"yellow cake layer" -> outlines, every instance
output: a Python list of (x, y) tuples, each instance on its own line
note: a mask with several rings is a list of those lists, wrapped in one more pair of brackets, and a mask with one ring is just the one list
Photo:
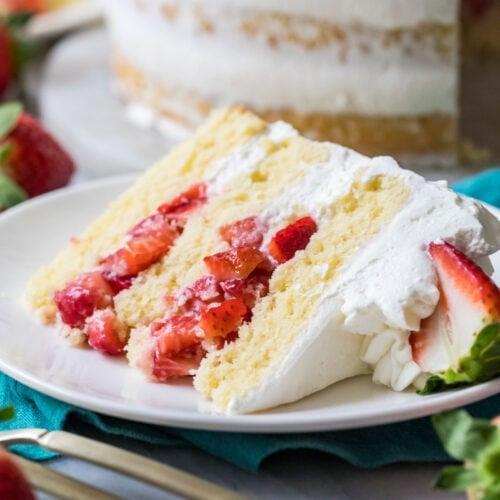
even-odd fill
[[(298, 252), (293, 259), (277, 268), (270, 282), (270, 294), (256, 304), (251, 322), (239, 328), (239, 338), (220, 351), (211, 352), (202, 362), (194, 381), (195, 388), (220, 408), (226, 408), (234, 397), (241, 397), (268, 377), (290, 351), (291, 346), (314, 316), (326, 287), (330, 286), (341, 270), (364, 244), (381, 230), (385, 224), (395, 216), (410, 194), (405, 183), (393, 177), (378, 176), (367, 181), (362, 181), (362, 174), (358, 174), (349, 193), (334, 203), (329, 220), (323, 220), (304, 251)], [(318, 278), (317, 268), (326, 270), (324, 277)]]
[(188, 140), (174, 149), (168, 156), (149, 169), (134, 185), (108, 207), (106, 211), (77, 238), (73, 238), (69, 243), (50, 264), (40, 269), (27, 285), (25, 298), (28, 306), (34, 311), (42, 322), (50, 323), (55, 320), (57, 311), (53, 298), (54, 291), (63, 288), (66, 282), (73, 279), (78, 273), (90, 270), (104, 256), (114, 251), (122, 245), (126, 232), (138, 222), (155, 211), (159, 205), (209, 174), (216, 167), (218, 160), (226, 157), (236, 147), (243, 144), (266, 127), (266, 123), (254, 115), (237, 108), (214, 112), (208, 121)]
[[(267, 122), (283, 120), (291, 124), (302, 134), (316, 140), (335, 142), (370, 156), (387, 155), (399, 157), (425, 155), (434, 155), (454, 158), (457, 153), (457, 118), (456, 114), (436, 113), (417, 115), (387, 116), (352, 114), (314, 113), (301, 113), (291, 109), (252, 109)], [(188, 129), (194, 128), (197, 124), (189, 117), (199, 116), (200, 120), (210, 112), (213, 104), (204, 97), (187, 89), (167, 88), (160, 81), (148, 78), (122, 56), (115, 54), (113, 64), (116, 75), (127, 98), (144, 103), (149, 106), (160, 115)], [(187, 112), (183, 114), (178, 111), (180, 103)]]
[(115, 300), (116, 311), (119, 319), (130, 327), (146, 325), (163, 314), (166, 308), (164, 297), (177, 288), (187, 286), (208, 273), (202, 258), (227, 248), (227, 244), (221, 240), (218, 230), (221, 226), (237, 220), (258, 214), (285, 189), (300, 183), (306, 172), (308, 166), (321, 164), (328, 159), (329, 153), (325, 145), (311, 142), (301, 137), (293, 137), (277, 145), (265, 137), (257, 146), (265, 151), (266, 156), (258, 165), (257, 170), (242, 173), (228, 185), (226, 191), (210, 200), (203, 208), (199, 215), (190, 218), (183, 232), (170, 252), (159, 262), (143, 273), (128, 290), (123, 291)]

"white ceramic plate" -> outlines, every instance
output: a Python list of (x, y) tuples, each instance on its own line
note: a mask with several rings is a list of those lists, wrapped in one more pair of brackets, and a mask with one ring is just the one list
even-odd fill
[[(20, 301), (26, 281), (41, 264), (48, 262), (70, 237), (76, 235), (120, 192), (132, 182), (132, 176), (102, 180), (61, 190), (20, 205), (0, 215), (0, 370), (29, 386), (58, 399), (106, 414), (144, 422), (203, 429), (252, 432), (289, 432), (353, 428), (410, 419), (470, 403), (500, 392), (500, 379), (473, 387), (425, 397), (411, 392), (398, 393), (372, 383), (369, 377), (357, 377), (337, 384), (299, 402), (258, 414), (230, 417), (200, 413), (197, 409), (199, 397), (188, 381), (166, 385), (147, 382), (123, 360), (109, 358), (89, 349), (74, 349), (66, 345), (53, 329), (36, 324)], [(493, 260), (497, 273), (500, 268), (500, 254), (496, 253)]]

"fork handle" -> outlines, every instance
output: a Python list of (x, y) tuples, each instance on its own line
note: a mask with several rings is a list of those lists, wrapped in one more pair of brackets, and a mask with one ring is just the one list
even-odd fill
[(172, 467), (127, 451), (87, 438), (63, 431), (53, 431), (45, 434), (38, 439), (38, 443), (46, 449), (87, 461), (146, 482), (153, 485), (173, 492), (193, 500), (207, 500), (211, 499), (224, 500), (240, 500), (244, 497), (232, 491)]

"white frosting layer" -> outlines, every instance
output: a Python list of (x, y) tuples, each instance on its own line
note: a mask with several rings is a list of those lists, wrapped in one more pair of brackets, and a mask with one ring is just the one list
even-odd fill
[[(296, 400), (343, 378), (366, 372), (367, 366), (371, 367), (374, 380), (401, 391), (421, 376), (421, 369), (413, 362), (408, 338), (409, 331), (418, 329), (421, 319), (431, 314), (439, 298), (434, 269), (426, 250), (430, 241), (446, 240), (473, 258), (492, 253), (500, 248), (500, 221), (478, 203), (460, 196), (448, 189), (445, 182), (427, 182), (417, 174), (400, 168), (392, 158), (384, 157), (371, 159), (336, 145), (330, 145), (330, 158), (325, 164), (305, 167), (306, 176), (303, 181), (278, 198), (260, 215), (270, 227), (264, 246), (276, 229), (283, 227), (298, 208), (311, 214), (319, 225), (328, 223), (332, 208), (337, 200), (350, 191), (356, 172), (367, 182), (375, 175), (395, 176), (409, 188), (410, 196), (398, 213), (375, 237), (365, 243), (345, 265), (338, 279), (329, 284), (317, 304), (314, 319), (300, 335), (285, 358), (279, 361), (264, 381), (231, 401), (226, 411), (230, 413), (246, 413)], [(316, 269), (319, 278), (324, 275), (326, 269)], [(319, 291), (325, 286), (318, 281)]]
[[(458, 0), (353, 0), (295, 0), (223, 0), (216, 3), (221, 13), (229, 6), (236, 5), (240, 8), (284, 12), (289, 14), (315, 17), (339, 24), (363, 24), (383, 28), (403, 27), (410, 26), (424, 22), (451, 23), (456, 19)], [(206, 1), (198, 0), (197, 4), (206, 5)]]
[[(235, 2), (202, 2), (204, 10), (217, 20), (216, 32), (200, 32), (197, 27), (198, 19), (192, 3), (181, 2), (180, 14), (170, 23), (160, 13), (161, 1), (144, 2), (144, 10), (139, 9), (134, 1), (106, 0), (111, 40), (114, 50), (146, 76), (146, 82), (155, 82), (174, 92), (172, 98), (166, 97), (165, 107), (197, 124), (204, 115), (192, 102), (173, 99), (177, 92), (191, 91), (216, 107), (237, 103), (260, 109), (290, 109), (304, 113), (357, 113), (388, 116), (440, 112), (453, 114), (456, 110), (457, 78), (454, 57), (444, 61), (431, 46), (407, 42), (403, 33), (401, 43), (386, 47), (381, 36), (374, 34), (345, 46), (334, 44), (307, 50), (300, 46), (285, 44), (271, 48), (258, 37), (250, 38), (238, 29), (246, 14)], [(396, 20), (401, 19), (402, 25), (413, 25), (423, 20), (451, 22), (455, 15), (456, 1), (433, 1), (412, 2), (411, 8), (402, 8), (409, 3), (400, 0), (387, 2), (368, 8), (365, 3), (338, 1), (338, 9), (331, 9), (332, 19), (342, 23), (357, 22), (363, 12), (366, 18), (361, 24), (370, 24), (370, 20), (385, 19), (389, 26), (397, 26)], [(323, 20), (331, 12), (318, 2), (276, 2), (275, 9), (299, 13), (305, 10)]]

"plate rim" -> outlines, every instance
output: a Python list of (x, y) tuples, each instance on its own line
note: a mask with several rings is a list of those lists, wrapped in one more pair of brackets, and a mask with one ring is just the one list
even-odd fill
[[(428, 396), (421, 396), (405, 406), (404, 410), (397, 411), (385, 408), (371, 410), (362, 416), (357, 415), (355, 422), (346, 415), (337, 419), (329, 413), (310, 414), (307, 421), (297, 421), (294, 413), (279, 413), (265, 412), (246, 415), (219, 415), (181, 410), (167, 412), (163, 409), (149, 407), (142, 410), (136, 407), (127, 407), (126, 400), (114, 401), (105, 399), (100, 395), (76, 394), (71, 388), (60, 386), (55, 382), (44, 379), (37, 379), (35, 374), (24, 368), (20, 368), (11, 361), (0, 358), (0, 370), (17, 381), (44, 394), (64, 402), (99, 413), (132, 421), (197, 430), (251, 433), (289, 433), (354, 429), (398, 422), (431, 415), (436, 412), (450, 409), (472, 403), (500, 393), (500, 379), (496, 379), (477, 385)], [(12, 208), (0, 215), (0, 224), (5, 220), (20, 217), (24, 214), (59, 202), (95, 189), (125, 189), (139, 174), (125, 174), (86, 181), (50, 192)], [(500, 209), (482, 203), (496, 215), (500, 215)]]

